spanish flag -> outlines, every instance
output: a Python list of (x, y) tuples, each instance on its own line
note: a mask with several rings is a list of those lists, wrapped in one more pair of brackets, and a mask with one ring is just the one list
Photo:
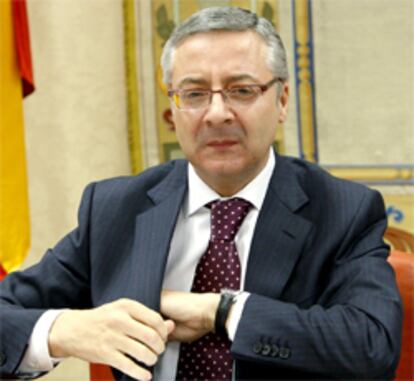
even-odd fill
[(30, 243), (29, 208), (24, 136), (23, 111), (23, 97), (29, 95), (34, 89), (26, 5), (26, 0), (0, 0), (0, 279), (4, 277), (7, 273), (16, 269), (21, 265), (27, 254)]

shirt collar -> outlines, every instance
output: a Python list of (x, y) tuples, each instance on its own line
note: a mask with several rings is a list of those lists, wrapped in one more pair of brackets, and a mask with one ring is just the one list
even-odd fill
[[(193, 214), (210, 202), (217, 199), (228, 199), (219, 195), (204, 182), (197, 174), (191, 163), (188, 164), (188, 194), (187, 201), (184, 206), (184, 211), (186, 216), (189, 216)], [(256, 209), (260, 210), (263, 203), (276, 162), (274, 151), (271, 148), (269, 152), (269, 157), (265, 166), (259, 174), (249, 183), (232, 197), (240, 197), (250, 202)]]

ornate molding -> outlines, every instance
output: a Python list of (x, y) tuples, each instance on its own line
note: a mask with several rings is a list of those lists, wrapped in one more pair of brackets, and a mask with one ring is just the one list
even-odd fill
[(296, 101), (297, 105), (297, 115), (300, 144), (300, 153), (301, 157), (309, 161), (314, 162), (318, 162), (317, 134), (316, 119), (315, 88), (313, 54), (313, 44), (311, 4), (310, 0), (292, 0), (295, 56), (295, 77), (297, 97)]
[(399, 165), (391, 166), (382, 165), (368, 166), (359, 165), (351, 166), (346, 166), (324, 165), (322, 166), (335, 176), (355, 181), (374, 184), (387, 184), (410, 185), (414, 185), (414, 166), (407, 165), (405, 166), (397, 166)]

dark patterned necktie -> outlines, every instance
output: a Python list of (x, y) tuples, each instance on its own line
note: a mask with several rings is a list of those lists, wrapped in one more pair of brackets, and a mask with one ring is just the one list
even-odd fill
[[(219, 293), (221, 289), (226, 288), (236, 290), (240, 289), (240, 262), (234, 240), (236, 234), (249, 210), (251, 203), (239, 198), (235, 198), (222, 201), (213, 201), (207, 205), (211, 210), (211, 235), (207, 250), (201, 258), (197, 266), (191, 291), (200, 293), (207, 292)], [(232, 370), (232, 358), (230, 352), (230, 341), (226, 338), (212, 332), (191, 343), (182, 343), (181, 346), (176, 379), (181, 381), (196, 380), (231, 380)]]

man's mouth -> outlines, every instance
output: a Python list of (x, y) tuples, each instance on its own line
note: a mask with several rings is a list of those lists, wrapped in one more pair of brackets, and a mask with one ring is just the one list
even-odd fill
[(239, 143), (238, 142), (237, 140), (233, 140), (227, 139), (221, 140), (215, 139), (217, 140), (212, 140), (208, 142), (207, 141), (207, 146), (210, 147), (220, 149), (224, 149), (229, 148)]

